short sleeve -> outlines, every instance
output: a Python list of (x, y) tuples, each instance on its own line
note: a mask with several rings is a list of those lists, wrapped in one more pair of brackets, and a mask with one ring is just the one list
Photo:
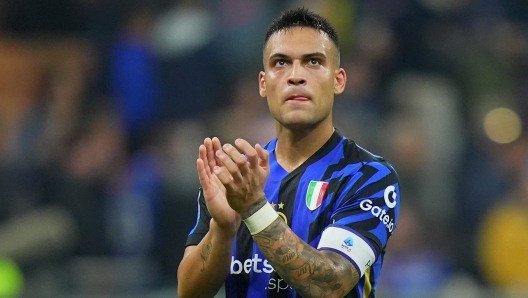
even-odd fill
[(198, 194), (197, 203), (197, 210), (196, 223), (192, 230), (190, 231), (186, 242), (186, 246), (190, 246), (199, 244), (201, 240), (205, 237), (209, 229), (209, 225), (211, 218), (206, 205), (205, 200), (201, 187)]
[(385, 249), (388, 239), (393, 233), (397, 224), (400, 202), (400, 193), (398, 179), (395, 171), (389, 164), (382, 162), (371, 162), (363, 166), (361, 170), (353, 175), (338, 198), (333, 212), (331, 216), (333, 224), (327, 227), (323, 232), (318, 248), (332, 250), (341, 254), (351, 261), (362, 274), (370, 266)]

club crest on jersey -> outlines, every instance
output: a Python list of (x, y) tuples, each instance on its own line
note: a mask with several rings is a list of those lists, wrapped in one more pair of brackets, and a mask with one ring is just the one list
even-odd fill
[(321, 204), (327, 188), (328, 184), (328, 182), (320, 181), (315, 181), (311, 180), (309, 184), (308, 190), (306, 196), (306, 204), (308, 208), (312, 211), (316, 210)]

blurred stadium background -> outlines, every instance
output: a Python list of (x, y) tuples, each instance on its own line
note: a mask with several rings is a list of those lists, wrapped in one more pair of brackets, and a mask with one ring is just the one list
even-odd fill
[(195, 172), (196, 149), (205, 136), (217, 136), (228, 143), (241, 136), (254, 143), (266, 143), (275, 133), (265, 102), (257, 93), (257, 78), (261, 65), (261, 49), (266, 26), (281, 10), (303, 5), (325, 16), (336, 26), (342, 40), (342, 65), (348, 73), (347, 91), (335, 100), (336, 127), (361, 145), (389, 159), (397, 167), (401, 180), (403, 204), (399, 225), (389, 244), (379, 289), (379, 297), (528, 297), (528, 48), (528, 5), (526, 0), (333, 0), (322, 1), (238, 0), (4, 0), (0, 2), (0, 297), (109, 297), (176, 297), (175, 275), (188, 230), (194, 226), (198, 183)]

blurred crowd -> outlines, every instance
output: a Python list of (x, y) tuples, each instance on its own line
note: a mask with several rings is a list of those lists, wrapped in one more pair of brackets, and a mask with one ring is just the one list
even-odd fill
[[(198, 147), (206, 136), (217, 136), (225, 143), (240, 137), (262, 145), (274, 137), (274, 126), (264, 98), (258, 96), (258, 73), (262, 68), (262, 45), (267, 24), (283, 10), (302, 5), (327, 17), (335, 26), (341, 38), (341, 63), (349, 78), (345, 93), (336, 98), (334, 112), (336, 128), (365, 148), (389, 159), (398, 171), (402, 192), (402, 212), (397, 230), (389, 242), (378, 293), (383, 297), (528, 297), (528, 125), (528, 6), (524, 0), (177, 0), (5, 0), (0, 3), (0, 260), (9, 260), (20, 271), (19, 297), (144, 297), (160, 288), (170, 289), (166, 297), (176, 295), (175, 271), (183, 253), (186, 237), (196, 220), (196, 196), (199, 185), (195, 168)], [(1, 291), (10, 287), (0, 280), (0, 297), (11, 297)]]

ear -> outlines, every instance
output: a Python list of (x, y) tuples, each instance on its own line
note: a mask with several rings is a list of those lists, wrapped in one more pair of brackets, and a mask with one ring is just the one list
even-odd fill
[(345, 70), (342, 68), (338, 68), (340, 69), (336, 70), (336, 75), (334, 83), (334, 94), (337, 95), (341, 94), (344, 91), (347, 79)]
[(265, 81), (265, 73), (264, 71), (260, 71), (259, 74), (259, 92), (260, 96), (265, 98), (267, 97)]

